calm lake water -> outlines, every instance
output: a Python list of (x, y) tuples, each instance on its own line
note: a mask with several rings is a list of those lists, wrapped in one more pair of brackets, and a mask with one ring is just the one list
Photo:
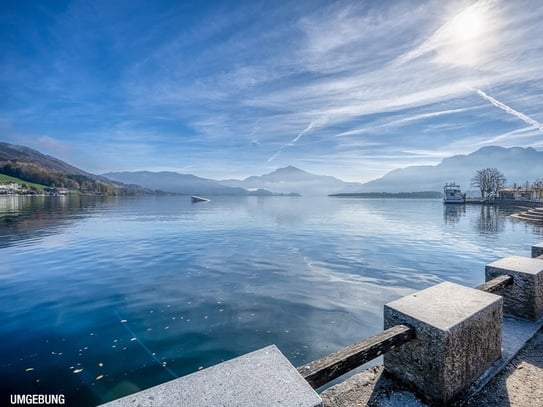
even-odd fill
[(189, 197), (96, 198), (0, 197), (0, 329), (1, 405), (7, 405), (9, 394), (23, 393), (64, 394), (68, 405), (94, 405), (189, 373), (273, 343), (297, 366), (382, 330), (382, 305), (407, 294), (445, 280), (473, 286), (484, 282), (484, 264), (512, 254), (529, 256), (531, 245), (543, 241), (543, 228), (512, 219), (508, 215), (515, 209), (486, 206), (445, 206), (438, 200), (387, 200), (289, 197), (216, 197), (207, 203), (191, 204)]

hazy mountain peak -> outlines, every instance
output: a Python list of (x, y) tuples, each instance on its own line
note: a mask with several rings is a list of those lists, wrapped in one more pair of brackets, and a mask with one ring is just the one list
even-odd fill
[(514, 147), (508, 148), (496, 146), (486, 146), (466, 155), (456, 155), (443, 159), (439, 164), (431, 166), (412, 166), (391, 171), (380, 178), (363, 184), (361, 192), (405, 192), (428, 191), (441, 191), (445, 182), (455, 181), (465, 190), (470, 189), (471, 180), (477, 170), (485, 168), (497, 168), (506, 176), (508, 185), (516, 183), (532, 182), (543, 176), (543, 151), (538, 151), (533, 148)]
[(279, 168), (269, 173), (259, 176), (252, 176), (241, 180), (224, 180), (220, 182), (224, 185), (241, 187), (249, 189), (261, 188), (280, 193), (298, 193), (302, 195), (326, 195), (334, 193), (343, 192), (348, 188), (353, 188), (353, 184), (358, 189), (362, 185), (358, 183), (347, 183), (331, 176), (313, 174), (290, 165), (286, 167)]

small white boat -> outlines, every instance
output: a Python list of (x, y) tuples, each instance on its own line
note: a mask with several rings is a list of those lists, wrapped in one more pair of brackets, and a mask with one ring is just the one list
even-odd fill
[(191, 202), (195, 203), (198, 202), (209, 202), (210, 200), (206, 198), (201, 197), (194, 195), (192, 196), (191, 197)]
[(465, 194), (462, 194), (460, 186), (454, 183), (446, 183), (444, 187), (444, 191), (443, 202), (445, 204), (462, 204), (466, 202)]

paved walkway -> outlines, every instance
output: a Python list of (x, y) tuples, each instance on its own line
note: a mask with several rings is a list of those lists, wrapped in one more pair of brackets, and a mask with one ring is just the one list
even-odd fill
[(543, 329), (540, 329), (536, 335), (525, 346), (509, 364), (506, 368), (491, 380), (478, 394), (471, 398), (467, 404), (469, 406), (486, 406), (539, 407), (543, 406)]
[[(539, 407), (543, 406), (543, 327), (527, 342), (513, 359), (476, 394), (467, 400), (455, 404), (458, 405), (491, 407)], [(360, 407), (364, 406), (393, 407), (400, 407), (404, 406), (421, 407), (427, 406), (404, 386), (385, 374), (382, 366), (377, 366), (354, 376), (328, 389), (321, 394), (325, 407)]]

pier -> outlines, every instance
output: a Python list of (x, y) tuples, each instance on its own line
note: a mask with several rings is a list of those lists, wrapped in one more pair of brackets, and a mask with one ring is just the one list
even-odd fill
[[(496, 397), (504, 396), (511, 406), (512, 396), (500, 394), (500, 380), (518, 373), (511, 369), (511, 361), (528, 359), (543, 346), (543, 242), (531, 247), (531, 257), (508, 256), (485, 265), (485, 283), (473, 288), (450, 282), (443, 282), (385, 304), (383, 309), (384, 331), (302, 366), (294, 368), (278, 348), (272, 345), (197, 372), (104, 404), (108, 407), (139, 406), (269, 406), (273, 405), (343, 407), (370, 405), (382, 406), (478, 405), (496, 405)], [(321, 387), (371, 360), (382, 356), (383, 364), (353, 376), (319, 393)], [(541, 363), (531, 375), (517, 377), (520, 389), (539, 388), (543, 370)], [(543, 392), (527, 391), (531, 403), (515, 405), (542, 405)], [(526, 365), (526, 372), (530, 372), (531, 366)]]

